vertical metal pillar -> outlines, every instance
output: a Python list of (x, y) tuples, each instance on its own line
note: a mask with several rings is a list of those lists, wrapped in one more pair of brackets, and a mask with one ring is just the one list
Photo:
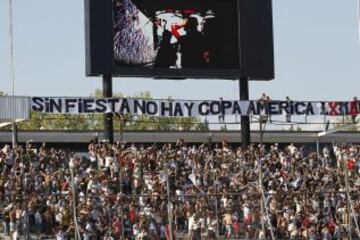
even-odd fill
[[(13, 1), (9, 0), (9, 42), (10, 68), (10, 72), (9, 72), (11, 84), (11, 96), (14, 97), (15, 93), (15, 86), (14, 67), (14, 54), (13, 47), (14, 43), (13, 38)], [(17, 142), (17, 125), (15, 121), (15, 119), (13, 119), (12, 126), (12, 145), (13, 149), (16, 146)], [(12, 109), (13, 111), (15, 107), (15, 103)]]
[(260, 194), (260, 207), (261, 215), (260, 220), (261, 224), (261, 228), (264, 235), (264, 239), (266, 239), (266, 232), (264, 220), (265, 217), (269, 217), (267, 216), (265, 216), (264, 207), (264, 200), (262, 195), (263, 191), (262, 173), (262, 161), (260, 157), (259, 159), (259, 176)]
[(169, 169), (167, 169), (166, 174), (167, 194), (168, 204), (167, 208), (168, 212), (168, 221), (169, 235), (169, 239), (172, 240), (176, 239), (176, 236), (173, 236), (172, 216), (172, 212), (170, 188), (169, 173), (170, 175)]
[[(242, 142), (241, 146), (243, 150), (247, 148), (250, 144), (250, 125), (249, 116), (241, 116), (241, 144)], [(249, 99), (249, 94), (248, 79), (246, 78), (240, 78), (239, 82), (240, 100), (244, 101), (248, 101)]]
[(76, 192), (74, 178), (75, 173), (74, 172), (75, 165), (74, 160), (71, 156), (69, 164), (69, 168), (71, 180), (72, 199), (73, 213), (74, 229), (75, 227), (74, 236), (75, 240), (81, 240), (81, 236), (79, 230), (77, 217), (77, 213)]
[(120, 119), (120, 143), (123, 143), (124, 139), (123, 141), (123, 133), (124, 129), (123, 131), (124, 125), (124, 119), (123, 118), (125, 117), (121, 116)]
[(216, 239), (219, 239), (220, 235), (219, 230), (219, 215), (218, 204), (217, 195), (213, 195), (215, 196), (215, 208), (216, 224), (216, 230), (215, 235), (216, 233)]
[(17, 144), (18, 140), (17, 125), (15, 121), (13, 122), (12, 123), (12, 146), (14, 149)]
[(263, 128), (262, 123), (262, 119), (260, 116), (259, 120), (259, 124), (260, 136), (260, 144), (262, 147), (263, 143)]
[(15, 90), (14, 65), (14, 59), (13, 42), (13, 1), (11, 0), (9, 0), (9, 43), (10, 53), (9, 51), (10, 57), (10, 72), (11, 90), (11, 95), (14, 96)]
[(352, 218), (351, 203), (350, 192), (349, 194), (350, 189), (348, 179), (349, 172), (347, 164), (342, 157), (342, 161), (344, 161), (345, 173), (345, 181), (347, 197), (347, 204), (348, 222), (349, 240), (352, 240)]
[(319, 137), (317, 137), (316, 142), (316, 149), (318, 158), (320, 158), (320, 150), (319, 141)]
[(124, 221), (125, 211), (124, 205), (125, 207), (125, 198), (123, 194), (123, 182), (122, 167), (120, 167), (120, 171), (119, 175), (120, 179), (120, 185), (121, 201), (122, 201), (121, 208), (122, 215), (121, 217), (122, 233), (121, 231), (122, 240), (125, 240), (125, 225)]
[[(110, 142), (108, 143), (113, 143), (114, 139), (114, 135), (113, 128), (114, 130), (113, 123), (113, 113), (105, 113), (104, 116), (104, 138)], [(112, 96), (112, 77), (110, 74), (107, 74), (103, 75), (103, 97), (107, 98), (111, 98)]]
[(266, 237), (265, 219), (266, 219), (268, 225), (270, 230), (271, 239), (273, 240), (275, 239), (275, 235), (272, 226), (269, 216), (269, 212), (267, 207), (267, 203), (263, 186), (263, 181), (262, 164), (262, 160), (261, 155), (260, 153), (260, 158), (258, 159), (259, 165), (259, 175), (260, 195), (260, 205), (261, 217), (260, 219), (261, 223), (262, 231), (264, 235), (264, 239), (268, 239)]

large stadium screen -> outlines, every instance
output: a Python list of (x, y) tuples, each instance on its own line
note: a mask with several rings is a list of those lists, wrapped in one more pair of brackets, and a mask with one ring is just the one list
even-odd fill
[[(111, 74), (115, 76), (135, 76), (169, 78), (233, 78), (246, 77), (256, 79), (271, 79), (273, 75), (271, 0), (135, 0), (85, 0), (86, 18), (87, 75)], [(263, 24), (265, 19), (270, 19), (269, 23)]]
[(237, 0), (166, 0), (155, 1), (143, 0), (114, 0), (114, 58), (117, 65), (129, 67), (154, 68), (177, 69), (192, 68), (239, 69), (238, 13)]

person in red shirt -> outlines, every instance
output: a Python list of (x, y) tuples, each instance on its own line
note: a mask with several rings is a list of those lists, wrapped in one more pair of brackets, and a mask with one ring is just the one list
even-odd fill
[(170, 228), (169, 224), (166, 224), (166, 240), (171, 240), (171, 238), (172, 236), (172, 239), (176, 239), (176, 234), (173, 228), (172, 231), (172, 235), (171, 237), (170, 234)]
[(350, 102), (350, 108), (349, 112), (353, 123), (355, 124), (356, 122), (356, 118), (359, 113), (359, 104), (357, 98), (358, 97), (354, 97)]
[(115, 235), (118, 240), (121, 236), (122, 230), (122, 224), (119, 218), (118, 217), (114, 217), (112, 225), (114, 235)]
[(129, 212), (129, 218), (131, 223), (134, 224), (136, 220), (136, 211), (134, 206), (131, 206)]
[(233, 227), (232, 225), (233, 229), (233, 234), (236, 239), (238, 238), (240, 231), (240, 224), (238, 220), (239, 219), (237, 219), (233, 221)]
[(328, 222), (328, 227), (329, 231), (331, 234), (332, 235), (334, 234), (336, 226), (336, 220), (332, 219)]

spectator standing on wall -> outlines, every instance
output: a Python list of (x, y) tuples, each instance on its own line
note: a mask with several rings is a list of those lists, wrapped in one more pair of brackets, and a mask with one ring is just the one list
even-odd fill
[(359, 101), (358, 103), (357, 97), (353, 97), (353, 98), (350, 102), (350, 113), (353, 125), (354, 124), (356, 123), (356, 118), (359, 113)]
[(219, 122), (219, 123), (224, 124), (225, 122), (225, 112), (223, 104), (223, 97), (220, 97), (219, 102), (219, 109), (220, 115), (218, 116)]
[(260, 121), (262, 121), (262, 123), (267, 123), (267, 122), (269, 119), (271, 123), (271, 116), (267, 115), (267, 111), (268, 109), (269, 103), (271, 100), (269, 96), (264, 93), (262, 93), (261, 98), (259, 100), (260, 102), (263, 106), (265, 110), (260, 113)]
[[(286, 122), (290, 123), (291, 121), (291, 114), (290, 113), (286, 113)], [(286, 96), (286, 100), (289, 105), (292, 101), (289, 97), (290, 96)]]

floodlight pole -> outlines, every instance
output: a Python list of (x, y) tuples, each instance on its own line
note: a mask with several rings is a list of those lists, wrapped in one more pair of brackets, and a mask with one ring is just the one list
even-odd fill
[[(247, 149), (247, 148), (250, 144), (250, 125), (249, 116), (241, 116), (241, 146), (243, 150)], [(248, 101), (249, 99), (249, 94), (248, 79), (243, 77), (241, 77), (239, 81), (240, 100), (244, 101)]]
[[(13, 5), (12, 0), (9, 0), (9, 38), (10, 58), (10, 70), (11, 90), (11, 96), (14, 97), (15, 91), (15, 84), (14, 69), (14, 65), (13, 42)], [(18, 140), (17, 133), (17, 125), (15, 120), (13, 118), (12, 125), (12, 146), (14, 149), (16, 145)], [(14, 106), (12, 110), (14, 111)]]
[[(114, 135), (113, 128), (114, 130), (113, 123), (113, 113), (105, 113), (104, 116), (104, 139), (106, 139), (110, 142), (108, 143), (113, 143), (114, 139)], [(112, 96), (112, 75), (110, 74), (104, 74), (102, 78), (103, 78), (103, 97), (106, 98), (111, 98)]]

